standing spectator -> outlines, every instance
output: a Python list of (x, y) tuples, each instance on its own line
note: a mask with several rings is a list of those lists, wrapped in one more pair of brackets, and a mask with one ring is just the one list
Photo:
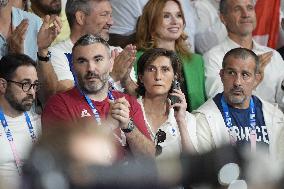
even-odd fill
[(220, 5), (220, 16), (222, 21), (226, 27), (228, 32), (228, 37), (220, 44), (216, 46), (206, 53), (204, 56), (205, 63), (206, 91), (208, 97), (214, 97), (218, 92), (222, 92), (223, 88), (221, 80), (217, 75), (222, 67), (222, 60), (226, 52), (233, 48), (241, 47), (250, 49), (260, 56), (260, 67), (259, 71), (262, 77), (259, 84), (255, 90), (255, 94), (267, 101), (274, 103), (278, 103), (282, 110), (284, 107), (282, 100), (284, 93), (280, 86), (284, 78), (284, 64), (283, 60), (278, 52), (270, 48), (260, 45), (253, 40), (252, 33), (256, 25), (256, 18), (253, 0), (221, 0)]
[(150, 141), (150, 137), (146, 127), (140, 105), (135, 98), (117, 91), (110, 89), (109, 82), (109, 74), (112, 69), (113, 61), (110, 55), (109, 47), (107, 43), (103, 38), (88, 34), (81, 37), (74, 45), (72, 52), (72, 67), (77, 79), (75, 87), (65, 92), (56, 94), (56, 95), (50, 98), (45, 107), (42, 117), (42, 123), (45, 128), (51, 127), (55, 123), (59, 121), (76, 122), (82, 119), (90, 120), (95, 122), (99, 125), (102, 123), (108, 126), (112, 129), (117, 143), (120, 145), (120, 156), (122, 159), (125, 155), (128, 146), (133, 154), (154, 155), (154, 144)]
[(205, 94), (204, 79), (204, 73), (203, 60), (200, 55), (191, 53), (186, 43), (187, 36), (184, 32), (185, 22), (185, 18), (179, 0), (150, 0), (145, 6), (138, 24), (137, 37), (137, 49), (139, 50), (137, 54), (137, 59), (147, 50), (153, 48), (162, 48), (174, 51), (178, 54), (182, 62), (182, 77), (186, 81), (181, 83), (181, 88), (186, 97), (189, 111), (196, 109), (205, 102), (206, 98)]
[(0, 61), (0, 117), (1, 121), (0, 132), (0, 147), (1, 151), (0, 160), (0, 173), (1, 181), (5, 188), (14, 189), (18, 188), (22, 165), (28, 154), (29, 150), (40, 134), (41, 130), (41, 124), (40, 115), (36, 114), (34, 108), (32, 107), (35, 99), (36, 93), (39, 89), (39, 82), (36, 69), (36, 62), (27, 56), (22, 54), (10, 54), (3, 57)]

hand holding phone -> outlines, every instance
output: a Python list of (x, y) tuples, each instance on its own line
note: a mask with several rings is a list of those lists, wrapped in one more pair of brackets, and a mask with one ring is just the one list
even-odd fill
[[(176, 80), (178, 79), (174, 79), (173, 84), (172, 82), (172, 87), (170, 91), (172, 94), (174, 91), (174, 89), (180, 90), (180, 83)], [(179, 103), (180, 101), (179, 97), (172, 95), (170, 95), (169, 98), (171, 101), (171, 105), (176, 104), (174, 103)], [(173, 108), (176, 110), (174, 111), (177, 111), (177, 107)]]

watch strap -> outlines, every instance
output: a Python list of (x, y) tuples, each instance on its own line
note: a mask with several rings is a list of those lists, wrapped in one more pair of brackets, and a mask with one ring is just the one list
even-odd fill
[(39, 55), (38, 51), (37, 53), (37, 57), (39, 61), (43, 61), (47, 62), (50, 61), (51, 56), (51, 52), (49, 51), (48, 50), (47, 56), (43, 56)]
[(120, 129), (125, 133), (129, 133), (134, 130), (135, 126), (133, 121), (131, 118), (128, 124), (128, 127), (124, 129)]

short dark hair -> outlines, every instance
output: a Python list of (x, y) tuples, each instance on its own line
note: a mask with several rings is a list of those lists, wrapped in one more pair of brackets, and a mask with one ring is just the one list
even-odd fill
[(77, 46), (85, 46), (97, 43), (103, 44), (107, 49), (110, 49), (108, 42), (101, 37), (97, 35), (89, 34), (85, 34), (76, 41), (72, 49), (72, 55), (74, 50)]
[(227, 0), (220, 0), (219, 6), (219, 10), (221, 14), (226, 14), (227, 12)]
[(244, 60), (250, 57), (254, 59), (255, 63), (255, 73), (258, 73), (259, 71), (259, 58), (252, 50), (244, 48), (238, 47), (240, 48), (236, 48), (232, 49), (226, 53), (223, 59), (222, 64), (222, 68), (224, 69), (228, 61), (228, 58), (231, 57), (242, 59)]
[(65, 8), (66, 16), (71, 30), (74, 24), (76, 17), (75, 15), (77, 11), (81, 11), (88, 15), (91, 13), (91, 9), (90, 2), (94, 2), (109, 1), (107, 0), (67, 0)]
[[(141, 56), (137, 62), (137, 75), (139, 76), (144, 74), (144, 72), (147, 66), (161, 56), (164, 56), (170, 59), (171, 64), (173, 68), (174, 74), (180, 82), (181, 80), (181, 62), (177, 55), (174, 51), (168, 50), (161, 48), (154, 48), (147, 51)], [(137, 94), (143, 96), (145, 95), (145, 92), (146, 90), (143, 84), (139, 78), (138, 76), (138, 82), (137, 81), (138, 87), (136, 90)]]
[(28, 56), (24, 54), (18, 54), (14, 53), (12, 54), (8, 54), (2, 57), (2, 58), (0, 61), (0, 78), (4, 78), (6, 80), (10, 80), (13, 78), (14, 74), (18, 67), (23, 66), (32, 66), (36, 68), (37, 64), (35, 61)]
[[(228, 4), (228, 1), (230, 0), (220, 0), (219, 6), (219, 10), (221, 14), (227, 14), (228, 10), (228, 6), (227, 8)], [(254, 5), (255, 5), (256, 1), (255, 3), (256, 0), (252, 0)]]

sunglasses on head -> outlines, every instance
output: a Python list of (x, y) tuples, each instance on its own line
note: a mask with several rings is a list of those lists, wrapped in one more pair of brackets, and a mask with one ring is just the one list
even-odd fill
[(159, 129), (157, 133), (156, 134), (155, 138), (156, 144), (156, 156), (160, 155), (162, 152), (162, 146), (158, 144), (164, 142), (166, 138), (166, 133), (160, 129)]

